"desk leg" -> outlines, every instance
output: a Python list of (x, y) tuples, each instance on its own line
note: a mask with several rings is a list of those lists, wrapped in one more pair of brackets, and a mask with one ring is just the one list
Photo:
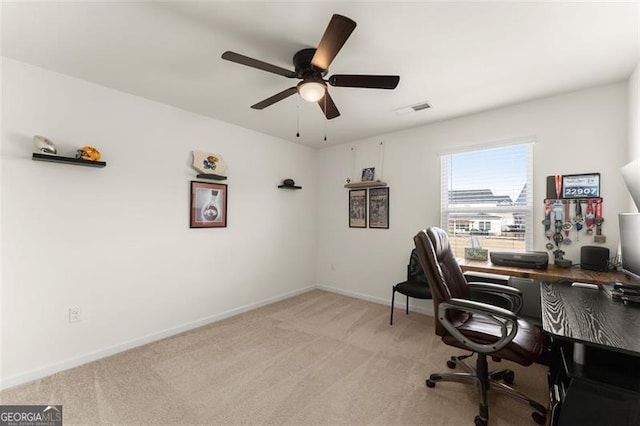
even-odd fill
[(584, 344), (580, 343), (575, 343), (574, 341), (573, 352), (573, 359), (574, 363), (582, 365), (584, 365), (585, 361), (585, 348)]

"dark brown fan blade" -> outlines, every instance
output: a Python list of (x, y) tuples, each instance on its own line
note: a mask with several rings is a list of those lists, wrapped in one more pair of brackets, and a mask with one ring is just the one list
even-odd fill
[(227, 51), (222, 54), (221, 58), (226, 60), (244, 65), (290, 78), (296, 78), (295, 72), (258, 60), (230, 51)]
[[(340, 116), (340, 113), (337, 108), (328, 91), (326, 91), (324, 97), (317, 102), (320, 107), (328, 120)], [(325, 102), (326, 99), (326, 103)], [(326, 104), (326, 108), (325, 107)]]
[(383, 75), (338, 75), (332, 75), (327, 81), (332, 86), (343, 87), (371, 88), (380, 89), (395, 89), (397, 86), (400, 78), (399, 76)]
[(331, 19), (319, 44), (311, 62), (312, 65), (323, 70), (327, 70), (329, 66), (350, 35), (356, 27), (356, 23), (352, 20), (342, 15), (334, 14)]
[(294, 86), (276, 94), (266, 99), (251, 106), (251, 108), (260, 110), (265, 108), (292, 95), (297, 92), (297, 88)]

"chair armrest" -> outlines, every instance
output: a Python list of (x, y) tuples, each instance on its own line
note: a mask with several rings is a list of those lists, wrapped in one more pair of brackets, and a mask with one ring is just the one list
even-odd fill
[[(449, 333), (457, 340), (466, 346), (472, 351), (485, 354), (489, 354), (497, 351), (503, 348), (513, 340), (518, 331), (517, 315), (509, 310), (485, 303), (463, 299), (451, 298), (449, 301), (440, 303), (438, 307), (438, 319)], [(472, 341), (469, 337), (465, 336), (448, 320), (446, 315), (448, 310), (462, 311), (484, 316), (500, 327), (501, 335), (495, 342), (488, 344), (484, 344)]]
[(522, 292), (518, 289), (514, 287), (491, 283), (481, 282), (469, 282), (468, 284), (471, 291), (499, 296), (507, 300), (509, 304), (509, 310), (518, 315), (523, 306), (523, 299)]

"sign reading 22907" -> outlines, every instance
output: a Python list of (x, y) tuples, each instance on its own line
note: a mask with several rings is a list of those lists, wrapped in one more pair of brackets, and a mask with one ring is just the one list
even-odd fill
[(568, 175), (563, 176), (562, 189), (562, 198), (596, 198), (600, 197), (600, 173), (592, 173), (590, 174)]

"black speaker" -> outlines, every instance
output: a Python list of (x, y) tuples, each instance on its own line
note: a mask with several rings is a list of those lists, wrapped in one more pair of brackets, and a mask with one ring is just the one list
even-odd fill
[(581, 249), (581, 259), (580, 263), (581, 269), (596, 271), (608, 271), (609, 249), (605, 247), (593, 246), (583, 246)]

